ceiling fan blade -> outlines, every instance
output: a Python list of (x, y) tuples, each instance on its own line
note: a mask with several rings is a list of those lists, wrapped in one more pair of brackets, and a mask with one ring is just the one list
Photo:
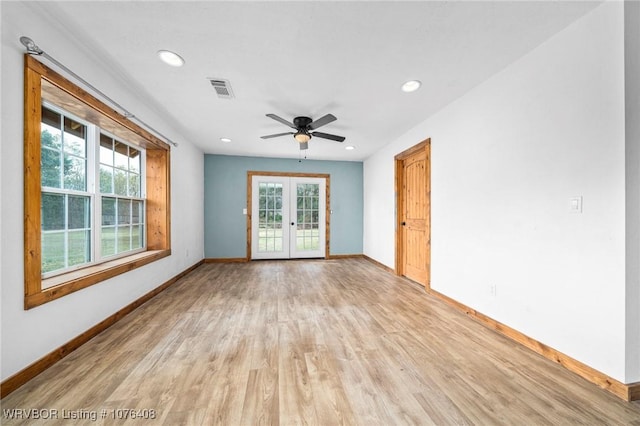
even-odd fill
[(300, 147), (300, 150), (304, 150), (308, 149), (308, 142), (302, 142), (304, 143), (299, 143)]
[(331, 114), (328, 114), (316, 120), (309, 124), (308, 129), (310, 130), (314, 130), (318, 128), (336, 120), (337, 120), (337, 118)]
[(286, 133), (273, 134), (271, 135), (261, 136), (262, 139), (268, 139), (283, 136), (288, 135), (292, 135), (295, 133), (293, 132), (284, 132)]
[(317, 137), (331, 140), (339, 142), (343, 142), (346, 138), (342, 136), (340, 136), (319, 132), (314, 132), (310, 134), (314, 137)]
[(266, 114), (266, 116), (275, 120), (290, 127), (294, 129), (297, 129), (297, 127), (292, 123), (274, 114)]

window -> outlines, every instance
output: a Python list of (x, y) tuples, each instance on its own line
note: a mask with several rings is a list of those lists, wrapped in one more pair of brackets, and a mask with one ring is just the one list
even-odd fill
[(100, 134), (99, 166), (101, 205), (100, 251), (102, 256), (109, 256), (118, 255), (143, 248), (145, 231), (144, 220), (144, 199), (141, 194), (142, 180), (141, 161), (144, 151), (132, 147), (105, 134)]
[(169, 146), (28, 55), (25, 55), (25, 140), (24, 144), (25, 178), (24, 206), (25, 214), (25, 309), (31, 308), (170, 255), (169, 162)]
[(87, 190), (87, 126), (76, 120), (47, 108), (42, 107), (41, 136), (41, 181), (42, 189), (41, 200), (42, 212), (41, 216), (42, 264), (42, 273), (47, 275), (54, 271), (67, 270), (91, 262), (91, 222), (90, 217), (91, 195)]
[[(96, 125), (84, 122), (61, 109), (45, 103), (41, 110), (41, 198), (42, 272), (44, 277), (52, 276), (90, 264), (99, 263), (108, 258), (129, 254), (145, 249), (144, 192), (143, 159), (146, 150), (134, 147), (101, 131)], [(99, 185), (94, 184), (97, 169), (99, 173)]]

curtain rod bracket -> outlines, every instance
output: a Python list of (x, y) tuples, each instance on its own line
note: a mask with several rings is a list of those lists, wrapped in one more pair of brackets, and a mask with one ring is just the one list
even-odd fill
[(20, 37), (20, 42), (26, 47), (27, 51), (28, 54), (33, 55), (43, 55), (44, 51), (37, 46), (33, 40), (28, 37), (24, 36)]

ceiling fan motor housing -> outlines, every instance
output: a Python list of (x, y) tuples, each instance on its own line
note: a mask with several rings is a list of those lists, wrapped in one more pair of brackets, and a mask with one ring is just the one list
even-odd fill
[(300, 129), (301, 128), (306, 128), (312, 121), (312, 119), (308, 117), (301, 116), (299, 117), (295, 117), (293, 121), (294, 125)]

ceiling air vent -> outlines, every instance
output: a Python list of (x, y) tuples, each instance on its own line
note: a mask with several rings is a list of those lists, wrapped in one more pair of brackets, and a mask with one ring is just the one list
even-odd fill
[(208, 79), (216, 92), (219, 98), (230, 99), (234, 97), (232, 89), (229, 81), (225, 79), (215, 78), (208, 78)]

